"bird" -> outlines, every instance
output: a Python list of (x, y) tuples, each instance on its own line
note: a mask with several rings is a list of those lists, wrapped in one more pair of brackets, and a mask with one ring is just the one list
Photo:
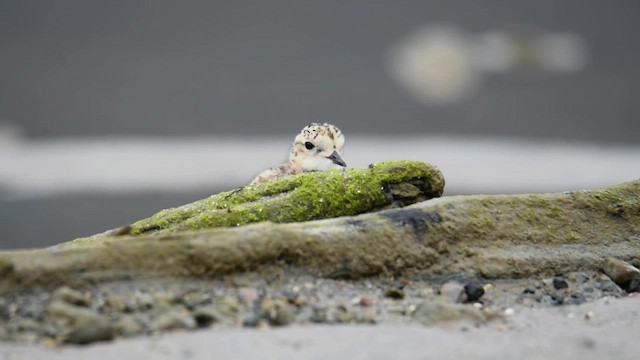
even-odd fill
[(311, 123), (303, 128), (295, 138), (291, 148), (288, 161), (284, 164), (278, 167), (271, 168), (262, 172), (252, 180), (251, 184), (255, 184), (265, 182), (285, 176), (297, 174), (305, 172), (322, 171), (333, 169), (347, 168), (342, 156), (343, 147), (345, 142), (345, 138), (343, 134), (336, 126), (326, 123)]

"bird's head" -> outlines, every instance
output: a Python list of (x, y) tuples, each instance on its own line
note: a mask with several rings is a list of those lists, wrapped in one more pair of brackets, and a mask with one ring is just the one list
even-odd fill
[(325, 123), (312, 123), (304, 128), (296, 137), (293, 144), (290, 155), (290, 161), (298, 167), (302, 172), (315, 171), (320, 171), (339, 168), (347, 166), (342, 157), (342, 150), (345, 140), (344, 136), (340, 130), (333, 125)]

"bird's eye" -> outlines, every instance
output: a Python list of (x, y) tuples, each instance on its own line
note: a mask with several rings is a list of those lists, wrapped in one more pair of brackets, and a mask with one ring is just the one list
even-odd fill
[(314, 144), (313, 144), (310, 142), (305, 142), (305, 144), (304, 144), (306, 149), (311, 150), (315, 147)]

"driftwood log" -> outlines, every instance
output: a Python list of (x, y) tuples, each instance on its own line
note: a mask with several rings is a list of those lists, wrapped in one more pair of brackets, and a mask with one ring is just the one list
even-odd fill
[[(154, 233), (145, 230), (149, 220), (134, 224), (132, 235), (116, 236), (103, 235), (64, 244), (53, 248), (0, 253), (0, 293), (34, 285), (51, 286), (118, 279), (165, 277), (211, 278), (247, 272), (282, 271), (334, 278), (357, 278), (375, 275), (432, 276), (469, 275), (489, 278), (552, 275), (563, 272), (599, 269), (605, 257), (612, 256), (638, 265), (640, 261), (640, 180), (604, 189), (548, 194), (457, 196), (429, 200), (405, 207), (331, 219), (277, 224), (273, 220), (239, 227), (198, 230), (188, 230), (184, 219), (166, 224), (179, 224), (169, 231), (170, 226), (153, 229)], [(358, 186), (340, 186), (337, 193), (324, 193), (323, 197), (336, 202), (344, 190), (357, 191)], [(386, 187), (381, 198), (393, 199)], [(340, 181), (350, 181), (347, 173), (339, 175)], [(412, 178), (410, 190), (416, 187), (414, 181), (425, 174)], [(374, 206), (374, 210), (392, 204), (387, 202)], [(403, 162), (392, 165), (401, 167), (415, 163)], [(309, 179), (326, 175), (309, 173)]]
[(238, 227), (252, 223), (268, 221), (276, 223), (300, 222), (313, 220), (355, 215), (389, 208), (400, 207), (441, 196), (444, 190), (444, 177), (437, 167), (422, 162), (400, 161), (391, 161), (369, 166), (367, 169), (351, 169), (344, 171), (331, 171), (301, 174), (284, 178), (269, 182), (250, 185), (227, 192), (223, 192), (202, 200), (179, 207), (161, 211), (149, 218), (87, 238), (77, 239), (70, 244), (76, 245), (91, 243), (110, 236), (154, 234), (163, 234), (187, 230), (198, 230), (222, 227)]

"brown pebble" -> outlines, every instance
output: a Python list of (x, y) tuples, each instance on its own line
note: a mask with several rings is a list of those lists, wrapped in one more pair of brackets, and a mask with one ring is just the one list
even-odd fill
[(449, 281), (441, 286), (438, 291), (439, 294), (454, 303), (461, 303), (467, 301), (467, 296), (465, 292), (465, 289), (463, 285), (455, 281)]
[(640, 282), (640, 270), (627, 262), (615, 258), (609, 257), (604, 262), (602, 267), (604, 272), (619, 286), (629, 292), (633, 292), (634, 290), (631, 285), (635, 285)]
[(362, 297), (361, 299), (360, 297), (359, 305), (363, 307), (369, 307), (373, 305), (374, 303), (373, 299), (372, 299), (368, 297)]

